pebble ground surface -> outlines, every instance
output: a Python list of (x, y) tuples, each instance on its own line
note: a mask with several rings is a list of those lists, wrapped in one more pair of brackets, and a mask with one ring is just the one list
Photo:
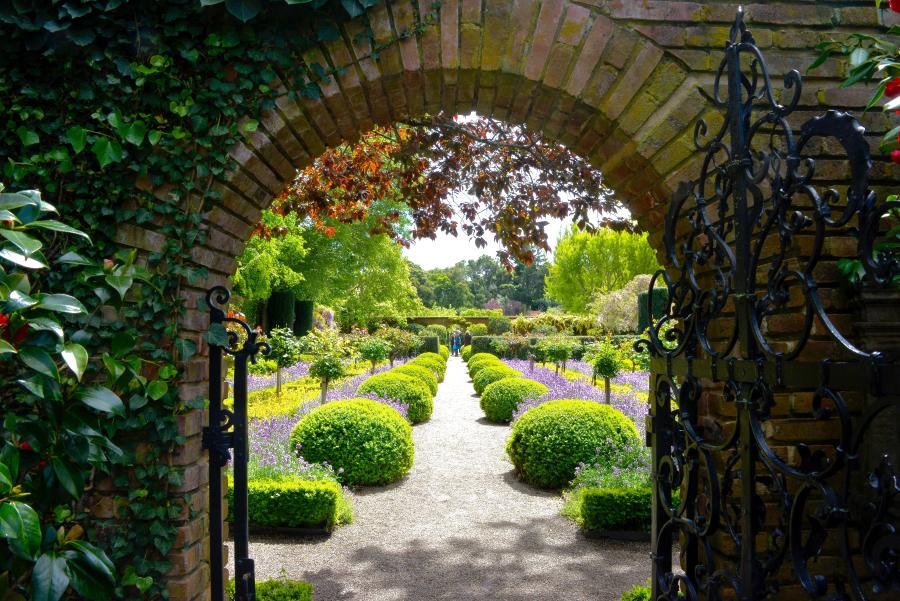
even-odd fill
[(623, 591), (649, 578), (649, 543), (586, 538), (575, 524), (559, 515), (562, 501), (558, 493), (537, 490), (517, 480), (503, 449), (510, 427), (486, 422), (460, 357), (450, 357), (445, 380), (439, 387), (432, 420), (414, 427), (415, 463), (407, 477), (394, 485), (355, 492), (355, 522), (325, 537), (251, 536), (251, 550), (258, 580), (286, 576), (314, 583), (316, 601), (350, 600), (357, 601), (618, 601)]

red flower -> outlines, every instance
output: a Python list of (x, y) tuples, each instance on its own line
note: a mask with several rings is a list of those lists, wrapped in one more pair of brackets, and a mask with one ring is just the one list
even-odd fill
[(896, 12), (900, 13), (900, 0), (889, 0), (888, 4), (890, 9)]
[(885, 88), (884, 95), (887, 99), (892, 99), (900, 95), (900, 77), (895, 77), (888, 82)]
[[(891, 160), (896, 164), (900, 164), (900, 149), (896, 149), (891, 152)], [(900, 2), (900, 0), (897, 1)]]
[(27, 323), (19, 328), (15, 333), (10, 336), (11, 332), (7, 332), (6, 337), (8, 341), (12, 343), (14, 347), (18, 348), (22, 343), (25, 339), (28, 333), (29, 328)]
[(19, 446), (20, 449), (26, 451), (33, 451), (33, 449), (30, 444), (26, 441), (22, 441)]
[(9, 318), (6, 314), (0, 313), (0, 330), (4, 329), (8, 326)]
[(38, 464), (38, 468), (42, 469), (43, 468), (47, 466), (47, 461), (45, 460), (41, 460)]

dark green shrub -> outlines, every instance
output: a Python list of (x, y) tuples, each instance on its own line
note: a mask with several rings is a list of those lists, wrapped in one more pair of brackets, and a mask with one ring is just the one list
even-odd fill
[(473, 385), (477, 394), (481, 395), (488, 385), (505, 378), (510, 377), (521, 377), (522, 373), (501, 363), (493, 366), (488, 366), (483, 369), (479, 370), (477, 374), (473, 377)]
[(295, 309), (296, 300), (293, 292), (273, 292), (266, 303), (266, 307), (269, 329), (282, 328), (289, 328), (293, 333), (295, 318), (296, 320)]
[(382, 398), (395, 400), (408, 405), (408, 419), (413, 423), (418, 423), (426, 421), (430, 418), (433, 410), (433, 398), (429, 386), (422, 379), (393, 370), (369, 377), (358, 388), (356, 393), (362, 395), (369, 394), (378, 396)]
[[(257, 601), (313, 601), (313, 596), (314, 588), (312, 584), (297, 580), (280, 579), (278, 580), (258, 581), (255, 586)], [(228, 584), (228, 597), (229, 601), (234, 601), (235, 591), (235, 585), (232, 579)]]
[(445, 361), (449, 359), (451, 352), (449, 348), (445, 345), (439, 345), (438, 353)]
[(607, 488), (587, 487), (576, 492), (580, 497), (580, 516), (578, 520), (583, 529), (596, 531), (613, 530), (648, 531), (651, 525), (652, 491), (651, 487), (633, 488)]
[(384, 404), (368, 399), (352, 399), (327, 403), (301, 418), (292, 431), (290, 441), (291, 449), (296, 451), (308, 461), (316, 463), (327, 462), (336, 469), (343, 469), (339, 476), (343, 482), (352, 485), (374, 485), (387, 484), (401, 479), (413, 465), (414, 450), (410, 425), (398, 412)]
[(460, 351), (460, 355), (463, 360), (467, 362), (472, 355), (472, 349), (471, 345), (466, 345), (461, 347)]
[(299, 337), (306, 335), (312, 328), (313, 324), (314, 302), (311, 300), (297, 300), (295, 303), (295, 319), (293, 325), (294, 334)]
[(630, 419), (613, 407), (583, 400), (553, 400), (528, 411), (515, 422), (512, 433), (507, 442), (506, 450), (520, 477), (525, 481), (542, 488), (558, 488), (564, 486), (573, 478), (576, 466), (581, 462), (596, 461), (608, 461), (616, 447), (639, 444), (637, 429)]
[(652, 288), (651, 308), (653, 312), (648, 311), (648, 296), (649, 292), (645, 291), (638, 294), (638, 332), (643, 332), (650, 324), (651, 318), (658, 318), (665, 314), (666, 310), (666, 304), (668, 300), (668, 293), (667, 288), (659, 287)]
[(444, 343), (448, 340), (449, 334), (447, 327), (439, 324), (433, 324), (425, 327), (422, 333), (427, 336), (434, 336), (438, 338), (440, 344)]
[(418, 353), (432, 353), (436, 354), (439, 352), (440, 346), (439, 338), (432, 335), (425, 335), (419, 337)]
[(527, 398), (536, 398), (546, 393), (550, 390), (542, 383), (529, 379), (517, 377), (507, 377), (490, 384), (485, 388), (480, 400), (480, 405), (488, 420), (495, 422), (510, 422), (513, 412), (521, 402)]
[(652, 588), (648, 585), (634, 585), (630, 590), (625, 592), (622, 594), (621, 601), (652, 601)]
[[(249, 521), (252, 526), (285, 527), (315, 527), (324, 526), (330, 530), (335, 526), (352, 520), (352, 508), (346, 504), (340, 484), (326, 480), (304, 480), (297, 478), (286, 478), (275, 480), (253, 479), (248, 482), (248, 513)], [(233, 489), (230, 481), (226, 497), (228, 504), (228, 521), (233, 523)]]
[(433, 396), (437, 393), (438, 385), (438, 380), (434, 373), (429, 369), (423, 365), (419, 365), (408, 363), (391, 369), (388, 373), (399, 373), (413, 377), (421, 381), (426, 385)]
[(510, 320), (505, 317), (491, 317), (488, 324), (488, 333), (492, 335), (500, 335), (510, 331), (511, 327)]

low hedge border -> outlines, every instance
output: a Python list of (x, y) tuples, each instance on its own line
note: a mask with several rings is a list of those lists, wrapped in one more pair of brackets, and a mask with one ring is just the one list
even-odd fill
[[(613, 488), (585, 487), (574, 492), (575, 502), (572, 507), (571, 517), (589, 534), (644, 540), (648, 538), (651, 529), (653, 492), (651, 486), (636, 488)], [(673, 495), (673, 503), (679, 504), (679, 497), (676, 491)]]
[[(471, 345), (473, 354), (484, 353), (494, 353), (494, 340), (503, 341), (503, 336), (474, 336)], [(584, 353), (585, 347), (590, 344), (596, 342), (597, 338), (593, 336), (567, 336), (564, 338), (574, 340), (580, 344), (574, 352), (573, 359), (580, 360)], [(541, 338), (533, 336), (529, 338), (529, 346), (520, 348), (515, 358), (520, 359), (528, 359), (530, 350)]]
[[(256, 601), (313, 601), (314, 588), (312, 584), (298, 580), (281, 579), (255, 582)], [(227, 597), (229, 601), (235, 601), (235, 584), (233, 578), (227, 585)]]
[[(250, 527), (275, 528), (292, 528), (331, 531), (334, 527), (351, 523), (353, 518), (353, 512), (351, 502), (347, 500), (341, 487), (337, 482), (325, 480), (304, 480), (297, 478), (285, 478), (277, 480), (260, 479), (248, 481), (248, 514)], [(229, 481), (226, 497), (228, 506), (227, 522), (233, 523), (233, 484)]]

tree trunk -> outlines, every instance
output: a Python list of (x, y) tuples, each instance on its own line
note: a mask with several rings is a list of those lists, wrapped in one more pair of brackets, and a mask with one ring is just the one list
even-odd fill
[(321, 391), (320, 395), (319, 404), (320, 406), (325, 404), (327, 399), (328, 385), (328, 380), (323, 380), (321, 387)]
[(282, 371), (280, 367), (276, 371), (276, 397), (280, 397), (281, 392), (282, 378)]
[(533, 356), (529, 361), (529, 371), (532, 372), (534, 371), (534, 364), (535, 362)]
[(370, 374), (374, 375), (376, 370), (376, 361), (371, 361), (371, 367)]
[(604, 377), (605, 390), (605, 394), (606, 404), (611, 404), (611, 393), (610, 378)]

